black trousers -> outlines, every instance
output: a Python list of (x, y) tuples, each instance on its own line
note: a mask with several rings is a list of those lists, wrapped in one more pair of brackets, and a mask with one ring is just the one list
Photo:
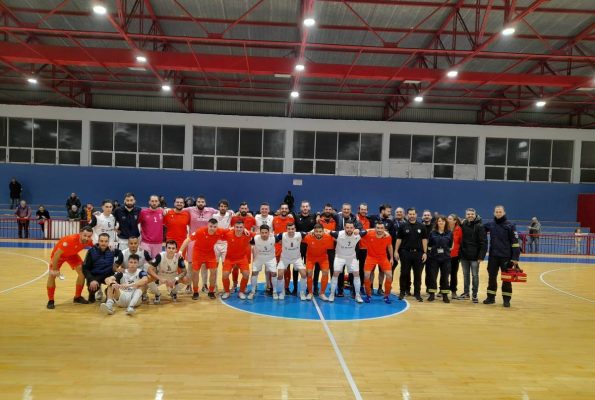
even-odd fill
[(457, 292), (458, 277), (459, 265), (460, 257), (456, 256), (458, 257), (451, 257), (450, 264), (450, 291), (452, 292)]
[[(498, 285), (498, 275), (499, 271), (507, 271), (507, 263), (511, 260), (508, 258), (495, 257), (489, 256), (488, 263), (487, 267), (489, 276), (487, 291), (488, 298), (495, 298), (497, 293)], [(502, 282), (502, 296), (509, 299), (512, 295), (512, 282)]]
[(401, 293), (405, 293), (409, 290), (411, 283), (411, 270), (413, 270), (414, 282), (413, 284), (414, 288), (414, 295), (418, 297), (421, 293), (421, 280), (424, 264), (422, 261), (422, 252), (413, 252), (403, 249), (399, 253), (401, 262), (400, 285), (400, 289)]
[(450, 292), (449, 279), (451, 267), (451, 259), (443, 259), (439, 260), (432, 258), (427, 261), (426, 267), (426, 276), (428, 280), (428, 291), (431, 293), (438, 293), (437, 280), (438, 272), (440, 272), (440, 293), (447, 294)]
[(18, 237), (21, 238), (28, 238), (29, 236), (29, 220), (27, 219), (17, 219), (18, 225)]

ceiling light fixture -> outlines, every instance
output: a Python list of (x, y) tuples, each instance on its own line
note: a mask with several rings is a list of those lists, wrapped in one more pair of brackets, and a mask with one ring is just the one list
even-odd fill
[(538, 101), (534, 104), (538, 107), (544, 107), (547, 103), (546, 101), (542, 100)]
[(414, 101), (418, 103), (423, 102), (423, 96), (419, 95), (417, 95), (414, 99)]
[(454, 78), (458, 76), (458, 71), (456, 70), (451, 70), (447, 72), (447, 76), (450, 78)]
[(107, 11), (106, 7), (100, 4), (97, 4), (93, 6), (93, 12), (96, 14), (100, 15), (104, 15), (108, 12)]
[(298, 98), (299, 96), (299, 92), (297, 91), (292, 91), (290, 94), (291, 97), (294, 98)]
[(162, 86), (162, 90), (166, 92), (172, 91), (171, 90), (171, 86), (168, 84), (163, 84)]
[(31, 84), (37, 84), (38, 82), (38, 80), (34, 77), (29, 77), (28, 79), (27, 77), (27, 82), (29, 82)]
[(509, 28), (504, 28), (501, 33), (505, 36), (510, 36), (514, 34), (516, 30), (512, 27), (507, 27)]
[(295, 70), (298, 71), (304, 71), (305, 67), (303, 64), (298, 64), (295, 66)]
[(136, 56), (136, 61), (140, 63), (144, 63), (147, 62), (147, 58), (145, 56), (139, 55), (140, 56)]
[(303, 22), (304, 26), (309, 27), (310, 27), (314, 26), (316, 22), (315, 19), (310, 17), (303, 20)]

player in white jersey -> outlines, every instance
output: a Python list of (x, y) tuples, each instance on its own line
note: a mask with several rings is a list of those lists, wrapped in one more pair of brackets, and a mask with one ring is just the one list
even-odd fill
[(301, 278), (299, 282), (299, 292), (301, 300), (306, 300), (305, 287), (304, 283), (306, 278), (306, 271), (305, 266), (301, 257), (300, 248), (302, 239), (306, 233), (296, 232), (296, 228), (295, 223), (291, 222), (286, 225), (287, 231), (276, 236), (276, 241), (281, 243), (281, 254), (280, 259), (277, 265), (277, 288), (273, 287), (273, 298), (275, 298), (275, 294), (278, 290), (278, 299), (283, 300), (285, 296), (284, 284), (285, 272), (289, 265), (293, 265), (294, 270), (298, 270)]
[(335, 257), (333, 267), (333, 275), (331, 281), (331, 289), (328, 299), (329, 303), (334, 301), (339, 275), (346, 265), (348, 269), (348, 273), (353, 274), (355, 299), (359, 303), (363, 303), (360, 293), (361, 283), (361, 279), (359, 275), (359, 263), (356, 256), (356, 248), (362, 236), (368, 233), (364, 229), (361, 233), (356, 230), (352, 221), (344, 221), (344, 230), (338, 232), (334, 231), (329, 233), (336, 239)]
[[(217, 228), (229, 229), (231, 225), (231, 220), (234, 214), (233, 211), (229, 210), (229, 201), (223, 199), (219, 201), (218, 206), (219, 211), (212, 217), (218, 221)], [(225, 259), (227, 251), (227, 241), (217, 241), (214, 248), (217, 261), (221, 261), (222, 264)]]
[(104, 200), (102, 203), (102, 213), (97, 213), (93, 215), (89, 224), (93, 229), (93, 242), (97, 244), (100, 233), (105, 233), (109, 235), (109, 245), (110, 249), (116, 248), (117, 242), (117, 234), (116, 232), (117, 226), (115, 218), (112, 214), (113, 208), (113, 202), (110, 200)]
[[(275, 254), (275, 237), (270, 234), (270, 227), (267, 225), (262, 225), (259, 229), (259, 234), (255, 235), (250, 243), (253, 245), (253, 259), (252, 266), (251, 291), (247, 297), (250, 301), (254, 298), (256, 291), (258, 279), (258, 275), (264, 265), (265, 267), (265, 271), (270, 273), (272, 279), (276, 278), (276, 272), (277, 266)], [(274, 293), (274, 298), (276, 299), (279, 297)]]
[[(138, 268), (144, 272), (148, 272), (149, 263), (152, 259), (149, 253), (145, 250), (140, 248), (140, 241), (138, 237), (131, 236), (128, 240), (124, 250), (121, 253), (122, 257), (117, 259), (115, 263), (117, 268), (117, 272), (122, 272), (128, 267), (127, 263), (130, 255), (138, 255), (139, 261)], [(147, 286), (143, 286), (142, 291), (143, 289), (142, 301), (148, 301), (147, 290)]]
[(176, 253), (178, 252), (177, 243), (173, 240), (166, 241), (166, 251), (159, 254), (150, 262), (148, 273), (151, 278), (151, 282), (148, 285), (150, 291), (155, 295), (154, 304), (160, 304), (160, 296), (159, 285), (164, 284), (169, 291), (170, 296), (173, 302), (177, 302), (177, 296), (178, 290), (184, 289), (184, 285), (190, 282), (186, 275), (186, 270), (183, 258)]
[[(273, 226), (273, 222), (274, 216), (270, 214), (270, 205), (267, 203), (263, 203), (260, 205), (259, 214), (255, 215), (256, 225), (257, 230), (260, 226), (265, 225), (272, 228)], [(272, 290), (271, 273), (265, 270), (265, 277), (266, 293), (272, 295)]]
[(132, 316), (135, 312), (135, 308), (141, 304), (142, 291), (140, 288), (146, 285), (148, 281), (148, 276), (146, 272), (138, 269), (139, 256), (134, 254), (129, 256), (127, 262), (128, 266), (124, 272), (118, 272), (113, 276), (106, 278), (104, 283), (108, 286), (107, 291), (107, 302), (100, 304), (100, 310), (109, 315), (114, 313), (113, 305), (115, 304), (120, 307), (127, 308), (127, 314)]

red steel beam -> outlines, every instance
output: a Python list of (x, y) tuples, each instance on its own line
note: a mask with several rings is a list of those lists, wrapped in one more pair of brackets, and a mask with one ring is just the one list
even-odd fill
[(242, 21), (259, 7), (264, 1), (265, 0), (260, 0), (251, 7), (237, 19), (227, 26), (222, 32), (218, 34), (221, 38), (222, 37), (239, 23)]
[[(498, 59), (519, 59), (563, 61), (593, 61), (595, 57), (565, 54), (543, 54), (521, 53), (491, 52), (464, 50), (409, 48), (351, 45), (343, 45), (324, 43), (315, 43), (309, 42), (305, 45), (308, 50), (321, 51), (325, 52), (330, 51), (349, 52), (358, 53), (362, 51), (366, 53), (381, 54), (400, 54), (409, 55), (416, 53), (427, 55), (437, 55), (442, 57), (453, 56), (461, 58), (473, 55), (474, 58)], [(264, 40), (255, 40), (197, 37), (140, 34), (128, 33), (129, 38), (137, 40), (152, 40), (161, 41), (166, 40), (173, 43), (180, 43), (207, 44), (217, 46), (257, 47), (279, 49), (294, 49), (300, 46), (300, 42), (287, 42)], [(121, 36), (116, 32), (86, 31), (66, 30), (32, 29), (4, 26), (0, 26), (0, 32), (27, 33), (44, 33), (59, 37), (70, 35), (77, 38), (92, 39), (104, 39), (109, 38), (122, 40)]]
[[(36, 45), (22, 46), (14, 43), (0, 42), (0, 54), (12, 62), (21, 63), (46, 64), (50, 58), (57, 66), (74, 66), (126, 68), (138, 66), (134, 58), (137, 49), (95, 48), (86, 48), (85, 51), (75, 47)], [(310, 63), (301, 75), (308, 78), (332, 78), (340, 80), (349, 72), (350, 79), (383, 80), (390, 78), (395, 81), (416, 80), (432, 82), (441, 79), (445, 71), (420, 68), (404, 68), (358, 65)], [(195, 56), (190, 53), (172, 52), (168, 53), (144, 51), (150, 61), (148, 66), (154, 70), (154, 74), (158, 75), (157, 70), (166, 71), (170, 70), (213, 73), (248, 74), (245, 57), (209, 54), (197, 54), (201, 59), (201, 69), (197, 66)], [(534, 74), (508, 74), (462, 71), (457, 78), (457, 82), (477, 84), (487, 81), (500, 85), (522, 85), (552, 87), (569, 87), (581, 82), (588, 86), (592, 86), (589, 76), (546, 76)], [(256, 75), (293, 74), (296, 59), (292, 58), (262, 57), (248, 56), (251, 74)]]

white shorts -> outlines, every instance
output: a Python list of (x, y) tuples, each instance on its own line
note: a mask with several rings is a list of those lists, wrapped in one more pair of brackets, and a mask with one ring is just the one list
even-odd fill
[(349, 273), (359, 272), (359, 263), (356, 257), (348, 258), (340, 258), (335, 256), (333, 267), (334, 272), (335, 271), (342, 271), (344, 266), (347, 266), (348, 272)]
[(275, 257), (269, 260), (262, 260), (257, 258), (253, 260), (252, 267), (252, 271), (255, 272), (260, 272), (262, 269), (263, 265), (264, 265), (266, 269), (264, 270), (267, 272), (276, 272), (277, 270), (277, 265)]
[(142, 296), (138, 296), (138, 300), (136, 304), (130, 304), (130, 303), (135, 292), (138, 291), (142, 294), (142, 290), (140, 289), (136, 289), (134, 290), (130, 290), (120, 291), (120, 296), (116, 303), (119, 307), (126, 308), (130, 306), (135, 307), (139, 306), (142, 302)]
[(217, 260), (221, 259), (223, 261), (225, 258), (227, 251), (227, 242), (223, 241), (221, 242), (217, 242), (214, 247), (214, 250)]
[(290, 266), (288, 265), (293, 265), (294, 271), (295, 269), (300, 270), (305, 270), (305, 266), (301, 258), (302, 257), (291, 260), (292, 259), (287, 259), (281, 258), (277, 266), (278, 269), (286, 269)]

